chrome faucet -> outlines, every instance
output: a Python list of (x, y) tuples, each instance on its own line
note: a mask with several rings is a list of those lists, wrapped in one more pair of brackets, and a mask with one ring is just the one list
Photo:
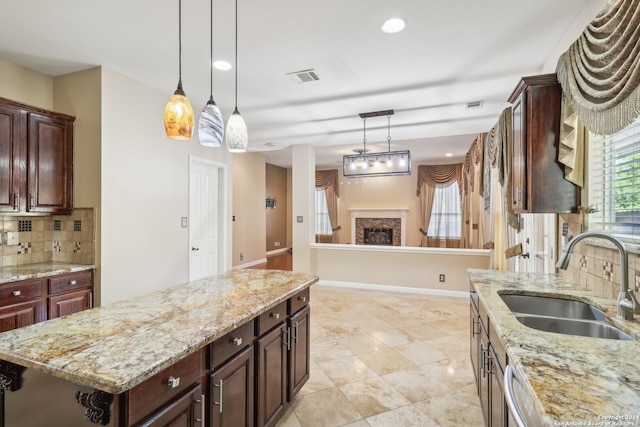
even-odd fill
[(557, 268), (565, 270), (567, 269), (574, 247), (577, 243), (585, 238), (601, 238), (612, 242), (616, 247), (620, 255), (620, 263), (621, 267), (620, 278), (620, 291), (617, 298), (617, 312), (615, 316), (629, 320), (633, 320), (633, 314), (640, 314), (640, 304), (637, 300), (632, 289), (629, 289), (628, 274), (628, 253), (625, 245), (622, 241), (615, 237), (605, 233), (594, 231), (589, 231), (578, 235), (571, 239), (560, 256), (556, 265)]

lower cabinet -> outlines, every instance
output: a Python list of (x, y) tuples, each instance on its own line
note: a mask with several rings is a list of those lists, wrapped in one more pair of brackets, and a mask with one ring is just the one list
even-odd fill
[(157, 412), (150, 418), (138, 425), (141, 427), (183, 427), (204, 426), (205, 412), (204, 396), (202, 393), (202, 388), (200, 384), (196, 384), (185, 393), (179, 396)]
[(291, 332), (289, 356), (289, 373), (288, 396), (290, 402), (292, 400), (309, 378), (310, 372), (310, 307), (307, 306), (292, 316), (289, 321), (289, 328)]
[(493, 329), (486, 310), (472, 288), (470, 307), (470, 357), (476, 380), (477, 390), (484, 416), (485, 426), (492, 427), (500, 427), (507, 426), (508, 413), (504, 397), (503, 384), (504, 366), (506, 366), (506, 354), (502, 345), (497, 336), (491, 341)]
[(210, 427), (250, 427), (254, 425), (254, 346), (251, 345), (230, 360), (219, 367), (209, 376), (209, 394)]
[(290, 338), (288, 327), (284, 321), (273, 329), (258, 339), (256, 343), (257, 359), (257, 426), (270, 426), (275, 424), (285, 411), (287, 407), (287, 344)]
[(64, 316), (88, 309), (93, 307), (93, 270), (73, 273), (60, 275), (48, 279), (48, 318), (50, 319)]
[(3, 332), (40, 322), (46, 320), (46, 310), (44, 306), (43, 299), (45, 293), (41, 279), (32, 279), (0, 285), (0, 332)]

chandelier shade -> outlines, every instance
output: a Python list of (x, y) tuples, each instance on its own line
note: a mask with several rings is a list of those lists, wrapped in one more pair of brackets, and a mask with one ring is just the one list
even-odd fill
[(170, 97), (165, 106), (164, 113), (164, 124), (167, 137), (178, 140), (190, 140), (192, 136), (192, 132), (194, 127), (194, 116), (193, 109), (182, 87), (181, 72), (181, 0), (179, 0), (179, 33), (178, 37), (179, 41), (179, 78), (177, 88), (173, 95)]
[(227, 122), (226, 135), (226, 143), (228, 151), (235, 153), (241, 153), (247, 151), (248, 141), (248, 137), (247, 126), (242, 116), (236, 108)]

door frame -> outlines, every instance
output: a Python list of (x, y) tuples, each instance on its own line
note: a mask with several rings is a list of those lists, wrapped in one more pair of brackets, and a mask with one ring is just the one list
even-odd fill
[(191, 186), (191, 175), (196, 163), (203, 165), (209, 168), (216, 169), (218, 174), (218, 231), (219, 235), (218, 244), (218, 259), (219, 273), (222, 273), (229, 269), (229, 258), (230, 233), (228, 225), (229, 223), (229, 187), (228, 167), (226, 163), (216, 161), (192, 155), (189, 155), (189, 160), (188, 183), (189, 188), (188, 207), (188, 243), (187, 248), (189, 281), (194, 280), (191, 278), (192, 270), (192, 261), (191, 256), (192, 238), (190, 225), (192, 217), (191, 206), (191, 201), (194, 196)]

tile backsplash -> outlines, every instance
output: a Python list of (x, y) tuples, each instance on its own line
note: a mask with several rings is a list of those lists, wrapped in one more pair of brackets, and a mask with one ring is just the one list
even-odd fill
[[(54, 261), (78, 264), (95, 264), (95, 208), (75, 208), (71, 215), (22, 217), (10, 216), (0, 216), (0, 230), (2, 234), (2, 245), (0, 245), (0, 253), (3, 267)], [(18, 238), (13, 241), (7, 237), (12, 234)]]
[[(569, 278), (588, 289), (593, 290), (603, 297), (616, 299), (620, 288), (621, 267), (619, 253), (611, 243), (598, 239), (597, 244), (589, 243), (586, 238), (584, 241), (577, 243), (567, 270), (558, 270), (559, 274)], [(558, 243), (558, 251), (562, 251), (570, 236), (575, 236), (579, 234), (585, 229), (583, 225), (583, 214), (564, 214), (559, 216), (559, 230), (561, 230)], [(636, 248), (629, 246), (628, 263), (628, 270), (629, 286), (636, 291), (636, 297), (640, 298), (638, 286), (640, 286), (640, 254)]]

